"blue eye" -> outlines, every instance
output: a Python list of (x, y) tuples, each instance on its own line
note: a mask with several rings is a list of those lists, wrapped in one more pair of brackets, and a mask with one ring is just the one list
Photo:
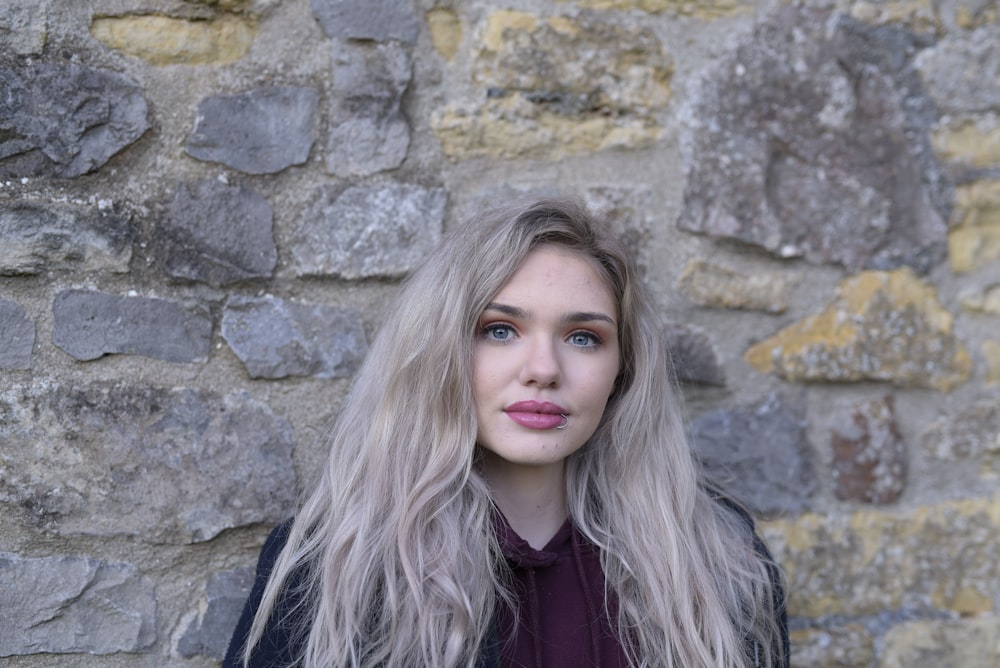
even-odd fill
[(572, 333), (568, 338), (568, 342), (572, 345), (580, 347), (598, 347), (601, 343), (600, 337), (590, 332), (581, 331)]
[(488, 325), (484, 328), (484, 336), (489, 340), (500, 342), (505, 342), (513, 338), (514, 334), (513, 328), (509, 325), (501, 323), (494, 324)]

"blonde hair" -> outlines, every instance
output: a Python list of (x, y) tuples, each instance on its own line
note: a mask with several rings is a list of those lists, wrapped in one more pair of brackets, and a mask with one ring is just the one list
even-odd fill
[(481, 312), (534, 247), (555, 243), (595, 259), (618, 302), (622, 369), (603, 418), (593, 437), (566, 462), (569, 511), (577, 528), (600, 549), (608, 595), (618, 598), (617, 635), (634, 666), (744, 666), (751, 646), (760, 656), (760, 665), (771, 665), (780, 649), (769, 564), (755, 551), (751, 527), (732, 508), (711, 496), (687, 445), (660, 327), (628, 254), (573, 201), (543, 200), (521, 207), (492, 211), (455, 230), (403, 286), (350, 390), (330, 437), (330, 457), (318, 485), (299, 512), (267, 586), (243, 653), (248, 658), (293, 581), (301, 586), (302, 662), (307, 666), (472, 666), (489, 636), (497, 597), (511, 598), (504, 586), (505, 566), (493, 530), (494, 509), (486, 483), (477, 470), (476, 414), (471, 384), (472, 344)]

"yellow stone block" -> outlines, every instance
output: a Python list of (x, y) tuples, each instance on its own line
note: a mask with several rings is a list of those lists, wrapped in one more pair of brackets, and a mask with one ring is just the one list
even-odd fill
[(154, 15), (131, 15), (127, 16), (95, 18), (91, 25), (91, 32), (95, 38), (110, 47), (157, 65), (186, 64), (190, 65), (209, 64), (227, 64), (237, 61), (247, 53), (257, 33), (257, 23), (252, 19), (227, 14), (213, 20), (194, 20)]
[(560, 0), (564, 2), (571, 2), (581, 8), (600, 10), (639, 10), (651, 13), (659, 13), (668, 12), (705, 20), (709, 20), (753, 11), (754, 7), (752, 3), (737, 0)]
[(960, 298), (960, 302), (963, 308), (968, 311), (996, 315), (1000, 315), (1000, 285), (993, 285), (988, 287), (980, 293), (973, 293), (963, 294)]
[(918, 31), (940, 32), (942, 28), (941, 21), (933, 0), (861, 0), (852, 4), (850, 12), (853, 18), (866, 23), (877, 25), (892, 23), (898, 23)]
[(820, 313), (807, 317), (748, 349), (744, 355), (744, 360), (761, 373), (775, 373), (791, 381), (855, 382), (864, 380), (885, 381), (904, 387), (929, 387), (946, 391), (969, 378), (972, 359), (952, 334), (952, 315), (940, 306), (934, 286), (924, 283), (907, 267), (890, 272), (864, 272), (842, 282), (833, 301)]
[(955, 207), (948, 236), (949, 256), (952, 270), (958, 273), (971, 271), (988, 263), (1000, 259), (1000, 180), (990, 180), (977, 182), (956, 188)]
[(456, 53), (462, 41), (462, 27), (460, 19), (453, 10), (446, 8), (433, 8), (426, 13), (427, 20), (433, 45), (440, 55), (446, 60), (450, 61)]
[(955, 125), (941, 128), (933, 134), (933, 144), (936, 152), (943, 160), (965, 164), (974, 167), (987, 167), (1000, 165), (1000, 124), (996, 124), (992, 127), (984, 127), (985, 123), (966, 121)]
[(534, 31), (538, 25), (538, 18), (531, 13), (509, 10), (493, 12), (488, 19), (482, 37), (482, 43), (485, 48), (495, 52), (502, 50), (505, 40), (505, 32), (510, 31), (523, 33)]
[(981, 345), (981, 350), (987, 364), (986, 381), (991, 384), (1000, 383), (1000, 340), (986, 340)]

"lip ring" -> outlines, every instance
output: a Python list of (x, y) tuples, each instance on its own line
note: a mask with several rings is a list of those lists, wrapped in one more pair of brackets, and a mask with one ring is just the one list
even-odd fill
[(565, 414), (560, 414), (563, 420), (563, 422), (559, 425), (555, 427), (555, 429), (560, 430), (564, 429), (567, 427), (568, 423), (568, 416)]

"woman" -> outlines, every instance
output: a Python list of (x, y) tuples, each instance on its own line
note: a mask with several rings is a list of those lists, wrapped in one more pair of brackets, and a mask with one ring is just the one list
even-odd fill
[(234, 636), (225, 665), (385, 666), (787, 666), (787, 635), (779, 576), (745, 513), (704, 482), (688, 448), (656, 316), (626, 252), (575, 203), (548, 199), (520, 208), (492, 212), (452, 232), (402, 289), (353, 384), (332, 433), (329, 460), (320, 482), (292, 524), (277, 528), (263, 548), (253, 593)]

